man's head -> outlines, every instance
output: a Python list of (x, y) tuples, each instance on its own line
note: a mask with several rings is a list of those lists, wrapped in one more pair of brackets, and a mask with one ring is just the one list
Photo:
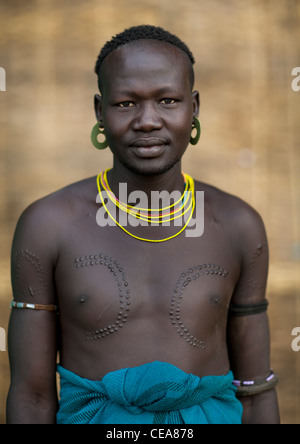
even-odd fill
[[(199, 95), (197, 91), (192, 92), (193, 78), (192, 58), (181, 46), (159, 38), (151, 38), (149, 32), (154, 27), (145, 27), (149, 33), (137, 38), (136, 30), (133, 34), (134, 38), (123, 40), (118, 37), (118, 44), (113, 38), (114, 44), (106, 44), (99, 57), (97, 64), (100, 81), (101, 96), (95, 95), (95, 107), (97, 119), (102, 123), (109, 146), (114, 155), (114, 160), (129, 170), (139, 174), (153, 175), (160, 174), (169, 170), (180, 161), (183, 154), (189, 143), (192, 127), (193, 117), (198, 115), (199, 107)], [(125, 35), (130, 33), (126, 30)], [(159, 35), (165, 31), (161, 30)]]
[(194, 85), (194, 72), (193, 67), (195, 60), (192, 53), (185, 43), (175, 35), (167, 31), (162, 28), (149, 25), (142, 25), (129, 28), (118, 34), (104, 45), (98, 57), (95, 67), (95, 72), (98, 77), (98, 83), (99, 89), (102, 94), (101, 79), (101, 70), (102, 64), (106, 57), (113, 51), (120, 47), (135, 41), (142, 40), (156, 40), (162, 42), (170, 43), (185, 52), (191, 63), (190, 72), (191, 90)]

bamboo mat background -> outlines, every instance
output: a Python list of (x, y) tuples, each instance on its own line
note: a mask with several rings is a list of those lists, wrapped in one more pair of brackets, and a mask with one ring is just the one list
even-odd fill
[[(278, 389), (282, 423), (300, 423), (300, 353), (293, 352), (291, 347), (293, 327), (300, 327), (300, 168), (299, 139), (300, 93), (292, 90), (292, 69), (300, 65), (300, 2), (296, 0), (209, 0), (109, 0), (105, 2), (97, 0), (33, 0), (26, 2), (19, 0), (0, 1), (0, 66), (6, 69), (6, 92), (0, 92), (0, 240), (0, 327), (7, 329), (11, 296), (9, 262), (11, 242), (16, 222), (23, 209), (33, 201), (67, 184), (92, 175), (111, 165), (112, 158), (109, 152), (98, 153), (89, 142), (90, 130), (94, 124), (93, 95), (97, 90), (96, 77), (92, 69), (101, 46), (115, 34), (132, 25), (151, 24), (162, 26), (180, 36), (190, 47), (196, 59), (196, 87), (201, 92), (201, 109), (202, 137), (198, 146), (189, 148), (184, 161), (184, 170), (196, 178), (213, 184), (244, 199), (256, 208), (264, 218), (270, 242), (271, 262), (268, 295), (271, 305), (269, 310), (272, 336), (272, 365), (282, 378)], [(0, 423), (5, 422), (5, 402), (9, 383), (8, 352), (0, 351)]]

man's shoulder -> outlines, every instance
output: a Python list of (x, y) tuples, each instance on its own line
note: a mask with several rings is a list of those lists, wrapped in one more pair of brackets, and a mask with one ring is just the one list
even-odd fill
[(72, 216), (85, 204), (90, 201), (96, 201), (97, 190), (96, 185), (96, 179), (93, 177), (70, 184), (35, 201), (25, 208), (19, 219), (18, 225), (28, 225), (36, 226), (45, 225), (49, 226), (58, 224)]
[(195, 190), (204, 191), (205, 201), (207, 206), (218, 219), (228, 223), (235, 231), (237, 229), (245, 231), (255, 228), (264, 230), (264, 224), (261, 216), (253, 206), (238, 196), (220, 189), (212, 185), (195, 181)]

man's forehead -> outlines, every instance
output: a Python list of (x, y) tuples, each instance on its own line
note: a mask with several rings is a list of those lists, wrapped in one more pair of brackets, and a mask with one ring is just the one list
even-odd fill
[(135, 77), (140, 72), (144, 72), (147, 76), (147, 72), (161, 74), (167, 73), (174, 74), (174, 71), (183, 75), (188, 76), (192, 65), (187, 55), (180, 49), (170, 43), (153, 40), (144, 40), (131, 42), (116, 49), (104, 60), (101, 72), (102, 76), (104, 75), (105, 80), (111, 80), (111, 75), (118, 77), (122, 76), (131, 77)]
[(160, 69), (173, 69), (184, 64), (182, 58), (186, 57), (180, 50), (170, 44), (152, 41), (154, 42), (139, 44), (129, 44), (119, 49), (119, 51), (115, 53), (115, 61), (119, 69), (123, 69), (125, 71), (133, 71), (144, 68), (151, 70)]

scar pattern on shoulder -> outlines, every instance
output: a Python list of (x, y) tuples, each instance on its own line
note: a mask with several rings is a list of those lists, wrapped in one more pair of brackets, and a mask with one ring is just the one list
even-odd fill
[[(15, 258), (16, 274), (18, 290), (22, 295), (28, 294), (32, 297), (39, 295), (46, 291), (48, 287), (45, 279), (44, 272), (41, 262), (38, 256), (26, 249), (21, 249), (16, 252)], [(31, 278), (32, 284), (25, 289), (23, 283), (25, 276), (26, 279)], [(29, 270), (26, 265), (30, 267)], [(34, 273), (32, 276), (32, 272)]]
[(191, 333), (184, 323), (181, 316), (181, 305), (183, 300), (184, 292), (189, 284), (195, 281), (199, 278), (210, 275), (211, 276), (226, 278), (229, 272), (219, 265), (211, 264), (204, 264), (202, 265), (198, 265), (190, 268), (186, 271), (182, 273), (177, 282), (172, 294), (171, 303), (171, 308), (169, 314), (171, 322), (179, 335), (189, 344), (195, 348), (200, 349), (205, 349), (206, 345), (204, 341), (192, 335)]
[(118, 261), (107, 255), (100, 253), (101, 254), (87, 255), (75, 259), (75, 265), (77, 269), (88, 267), (92, 267), (100, 265), (106, 267), (114, 277), (117, 285), (119, 298), (119, 311), (115, 320), (110, 324), (95, 330), (85, 330), (85, 335), (87, 340), (90, 341), (104, 338), (118, 331), (126, 324), (131, 303), (130, 297), (131, 295), (129, 286), (124, 268)]

